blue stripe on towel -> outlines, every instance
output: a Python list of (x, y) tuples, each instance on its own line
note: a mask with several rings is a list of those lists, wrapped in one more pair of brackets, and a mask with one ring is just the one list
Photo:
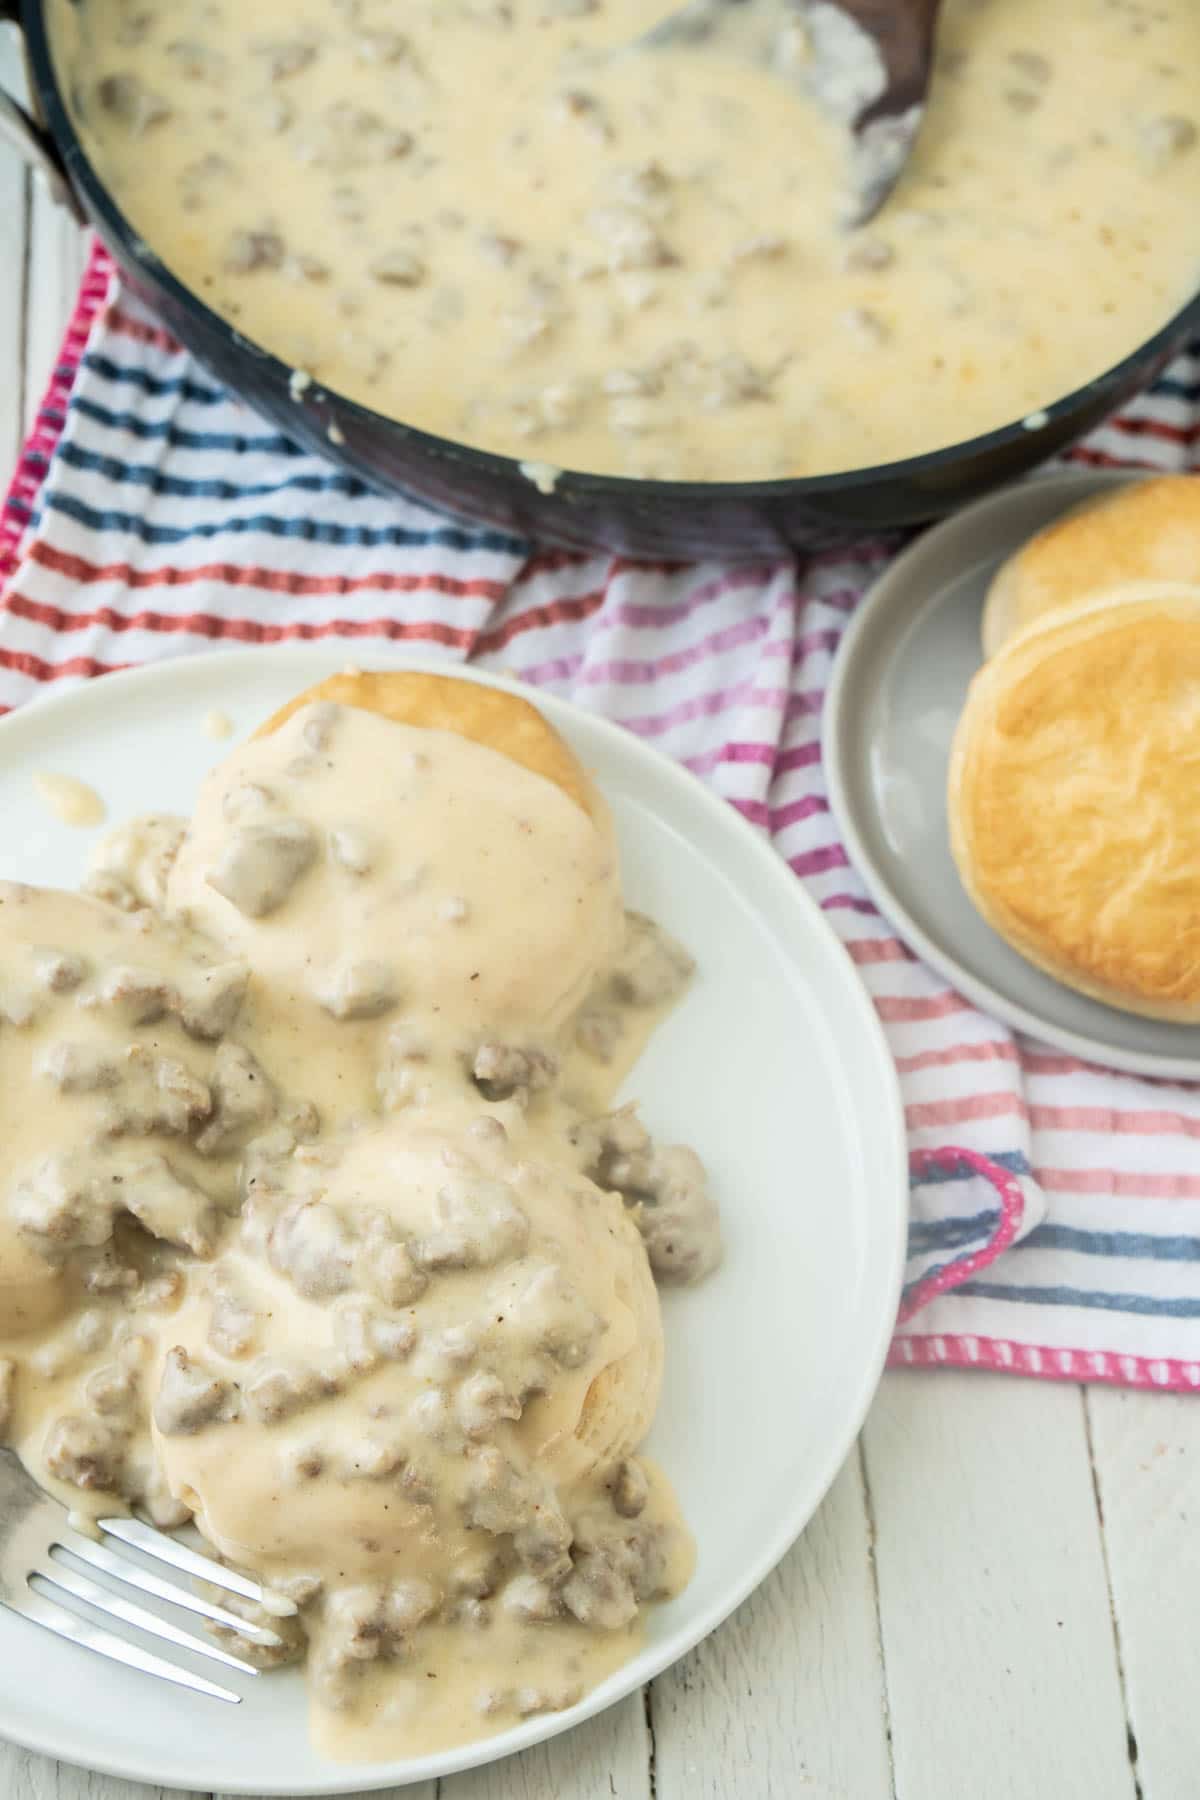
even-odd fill
[(447, 526), (423, 531), (398, 526), (372, 527), (343, 524), (301, 516), (289, 520), (268, 513), (245, 517), (229, 516), (184, 526), (157, 525), (137, 515), (112, 509), (97, 510), (76, 497), (58, 492), (47, 495), (46, 508), (62, 512), (92, 530), (126, 534), (154, 546), (174, 545), (191, 540), (254, 534), (335, 546), (372, 547), (376, 546), (409, 547), (437, 546), (469, 551), (485, 548), (520, 554), (523, 547), (519, 540)]
[(959, 1247), (976, 1239), (989, 1237), (999, 1221), (999, 1208), (990, 1208), (969, 1216), (952, 1217), (933, 1221), (914, 1220), (910, 1224), (908, 1234), (909, 1254)]
[(140, 368), (121, 365), (102, 353), (88, 352), (82, 360), (83, 366), (109, 382), (129, 384), (148, 397), (176, 395), (183, 399), (201, 404), (217, 404), (231, 397), (221, 388), (200, 383), (186, 375), (168, 379), (159, 378)]
[(1035, 1305), (1067, 1306), (1139, 1315), (1186, 1319), (1200, 1319), (1200, 1297), (1162, 1297), (1084, 1289), (1055, 1285), (1042, 1287), (1011, 1285), (999, 1282), (967, 1280), (953, 1290), (957, 1296), (987, 1298)]
[(362, 498), (373, 492), (355, 476), (334, 471), (294, 474), (264, 483), (241, 483), (218, 477), (202, 479), (168, 475), (155, 466), (128, 462), (85, 449), (71, 441), (63, 441), (58, 448), (55, 456), (70, 466), (83, 472), (100, 474), (110, 481), (144, 488), (153, 493), (171, 497), (229, 500), (273, 495), (286, 491), (317, 493), (340, 493), (349, 498)]
[(1153, 396), (1164, 396), (1178, 399), (1193, 405), (1200, 399), (1200, 382), (1186, 382), (1176, 378), (1165, 377), (1156, 382), (1151, 392)]
[[(955, 1181), (969, 1181), (986, 1179), (968, 1164), (964, 1163), (954, 1167), (932, 1165), (910, 1180), (913, 1187), (936, 1186)], [(987, 1153), (986, 1160), (1000, 1166), (1010, 1173), (1024, 1176), (1030, 1174), (1030, 1165), (1026, 1157), (1020, 1152), (1009, 1152)]]
[(1038, 1227), (1012, 1248), (1016, 1250), (1067, 1250), (1089, 1255), (1171, 1262), (1200, 1262), (1200, 1238), (1181, 1235), (1166, 1235), (1121, 1231), (1090, 1231), (1068, 1226), (1045, 1224)]
[[(1013, 1251), (1064, 1250), (1084, 1255), (1164, 1262), (1200, 1263), (1200, 1237), (1118, 1231), (1085, 1230), (1071, 1226), (1044, 1224), (1012, 1246)], [(995, 1208), (967, 1216), (958, 1216), (932, 1221), (913, 1221), (908, 1229), (909, 1254), (954, 1248), (990, 1234), (1000, 1216)]]
[(235, 454), (256, 453), (297, 458), (307, 454), (300, 446), (280, 433), (253, 436), (241, 433), (197, 432), (178, 427), (168, 420), (144, 420), (134, 412), (113, 410), (88, 399), (82, 395), (76, 395), (71, 402), (74, 410), (98, 424), (121, 431), (141, 440), (160, 440), (174, 448)]

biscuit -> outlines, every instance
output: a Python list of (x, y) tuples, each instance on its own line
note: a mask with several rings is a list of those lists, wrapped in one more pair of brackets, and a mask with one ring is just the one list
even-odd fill
[(1200, 732), (1200, 585), (1144, 583), (1052, 614), (1015, 637), (974, 677), (954, 740), (947, 788), (951, 846), (965, 888), (984, 919), (1029, 960), (1068, 986), (1127, 1011), (1182, 1022), (1200, 1021)]
[(1002, 565), (992, 582), (985, 601), (982, 630), (984, 656), (992, 656), (1014, 635), (1061, 606), (1077, 604), (1137, 580), (1200, 582), (1200, 475), (1171, 475), (1147, 479), (1088, 499), (1040, 531)]
[(411, 726), (450, 731), (485, 746), (554, 783), (591, 816), (595, 815), (593, 790), (587, 776), (570, 748), (534, 705), (507, 690), (459, 678), (420, 671), (389, 670), (368, 672), (350, 670), (330, 677), (299, 694), (263, 723), (253, 735), (264, 736), (280, 728), (296, 711), (311, 703), (328, 702), (356, 707)]

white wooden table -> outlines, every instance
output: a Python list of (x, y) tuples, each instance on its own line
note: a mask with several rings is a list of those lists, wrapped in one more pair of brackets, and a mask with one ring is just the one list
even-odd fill
[[(887, 1375), (859, 1444), (802, 1540), (737, 1616), (649, 1689), (575, 1732), (492, 1768), (403, 1791), (414, 1800), (894, 1800), (1196, 1800), (1200, 1793), (1200, 1400), (945, 1372)], [(4, 480), (42, 391), (82, 268), (83, 245), (73, 226), (0, 149), (0, 480)], [(148, 1790), (50, 1763), (0, 1743), (0, 1800), (144, 1800)], [(0, 80), (13, 81), (12, 45), (0, 41)]]

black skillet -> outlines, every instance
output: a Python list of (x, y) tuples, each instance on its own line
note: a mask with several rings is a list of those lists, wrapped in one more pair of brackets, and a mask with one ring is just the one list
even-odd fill
[(1, 96), (0, 123), (59, 184), (59, 192), (95, 227), (132, 286), (171, 330), (213, 373), (294, 439), (369, 482), (546, 541), (577, 547), (600, 546), (643, 559), (763, 558), (818, 549), (860, 533), (912, 525), (939, 517), (1030, 469), (1083, 434), (1149, 383), (1200, 326), (1200, 294), (1184, 305), (1164, 327), (1108, 372), (1034, 416), (943, 450), (869, 469), (790, 480), (695, 483), (639, 480), (566, 472), (548, 493), (539, 492), (516, 460), (449, 441), (397, 422), (314, 384), (299, 395), (292, 388), (293, 369), (242, 336), (169, 272), (132, 230), (89, 162), (72, 126), (54, 68), (43, 0), (0, 0), (0, 16), (21, 25), (37, 122)]

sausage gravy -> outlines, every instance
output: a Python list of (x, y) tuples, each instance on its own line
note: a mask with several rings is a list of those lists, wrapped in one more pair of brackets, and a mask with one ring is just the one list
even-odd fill
[(721, 1257), (718, 1217), (693, 1151), (654, 1144), (633, 1109), (610, 1103), (648, 1033), (690, 979), (691, 958), (649, 919), (623, 910), (613, 831), (598, 793), (584, 806), (552, 781), (459, 734), (398, 724), (352, 706), (305, 704), (278, 729), (237, 749), (210, 775), (190, 822), (155, 814), (120, 828), (101, 844), (83, 894), (0, 883), (0, 1085), (7, 1099), (0, 1190), (0, 1435), (85, 1528), (113, 1509), (136, 1508), (166, 1529), (193, 1522), (223, 1560), (256, 1572), (283, 1601), (274, 1611), (234, 1602), (248, 1629), (225, 1642), (264, 1666), (307, 1658), (315, 1743), (334, 1757), (384, 1759), (456, 1743), (571, 1704), (638, 1647), (645, 1608), (685, 1584), (693, 1551), (666, 1477), (637, 1454), (657, 1407), (664, 1344), (655, 1282), (692, 1283)]
[(820, 83), (820, 23), (833, 7), (769, 0), (730, 10), (710, 41), (649, 51), (627, 47), (679, 3), (672, 0), (300, 0), (52, 0), (59, 65), (89, 157), (152, 252), (243, 334), (293, 365), (296, 397), (318, 382), (396, 419), (520, 459), (539, 486), (563, 468), (667, 479), (759, 479), (853, 470), (945, 446), (1028, 416), (1110, 368), (1158, 329), (1200, 284), (1200, 9), (1187, 0), (946, 0), (929, 110), (911, 166), (878, 219), (860, 231), (844, 227), (851, 152), (834, 85)]

